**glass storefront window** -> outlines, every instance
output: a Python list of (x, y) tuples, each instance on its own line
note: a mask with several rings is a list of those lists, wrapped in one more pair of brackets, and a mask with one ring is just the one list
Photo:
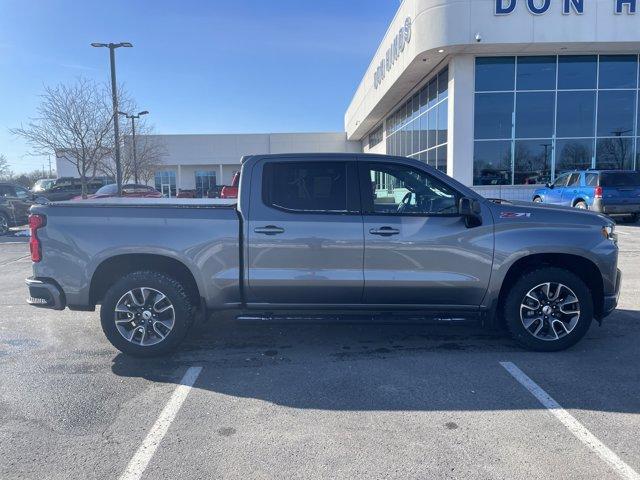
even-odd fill
[(633, 170), (632, 164), (634, 143), (632, 139), (628, 138), (617, 137), (615, 138), (602, 138), (597, 140), (596, 155), (596, 168), (601, 169), (618, 169)]
[(551, 168), (552, 148), (553, 144), (551, 139), (543, 140), (519, 140), (515, 142), (514, 159), (514, 184), (543, 184), (551, 181)]
[[(570, 56), (532, 56), (476, 58), (474, 185), (543, 183), (553, 179), (563, 172), (576, 169), (603, 168), (640, 169), (640, 143), (638, 127), (640, 123), (640, 99), (638, 71), (639, 55), (574, 55)], [(503, 78), (507, 71), (511, 78)], [(515, 60), (513, 72), (511, 66)]]
[(555, 90), (556, 86), (556, 56), (534, 56), (532, 57), (518, 57), (517, 68), (517, 90)]
[(480, 57), (476, 59), (476, 66), (475, 89), (478, 92), (501, 91), (510, 91), (514, 90), (515, 61), (515, 57)]
[(598, 110), (598, 119), (597, 136), (621, 136), (625, 137), (634, 135), (634, 122), (636, 103), (636, 91), (632, 90), (619, 90), (615, 91), (602, 91), (599, 93)]
[(208, 196), (210, 190), (216, 186), (216, 171), (195, 171), (195, 181), (197, 196), (201, 198)]
[(595, 135), (595, 121), (596, 91), (563, 91), (558, 93), (557, 105), (556, 135), (559, 137), (591, 137)]
[(600, 89), (633, 89), (637, 88), (637, 80), (638, 58), (636, 55), (600, 55), (599, 86)]
[(546, 138), (553, 136), (554, 124), (555, 93), (551, 92), (519, 92), (516, 96), (516, 138)]
[(511, 151), (511, 141), (476, 141), (474, 148), (474, 185), (512, 185)]
[(587, 169), (591, 167), (594, 155), (594, 139), (564, 139), (556, 141), (555, 156), (555, 173), (556, 177), (562, 173), (567, 171)]
[(513, 97), (513, 93), (477, 93), (475, 99), (475, 139), (502, 139), (511, 138), (512, 134), (512, 120), (514, 104)]
[(558, 64), (558, 89), (562, 90), (567, 89), (595, 89), (597, 81), (597, 56), (560, 56)]
[(155, 186), (156, 190), (160, 191), (164, 197), (175, 197), (177, 193), (176, 184), (176, 171), (160, 171), (155, 173)]
[(394, 155), (403, 156), (419, 159), (433, 166), (438, 166), (437, 156), (441, 158), (439, 168), (446, 170), (447, 164), (446, 160), (448, 135), (448, 68), (446, 67), (432, 77), (429, 82), (425, 85), (401, 106), (388, 116), (385, 122), (387, 153)]

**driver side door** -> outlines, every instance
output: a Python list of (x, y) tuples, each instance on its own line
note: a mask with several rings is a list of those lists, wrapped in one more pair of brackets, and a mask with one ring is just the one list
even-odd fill
[(458, 203), (462, 195), (424, 167), (413, 166), (398, 162), (363, 162), (359, 164), (364, 227), (364, 288), (363, 303), (370, 305), (417, 305), (435, 308), (449, 306), (480, 306), (489, 283), (493, 256), (493, 220), (486, 206), (482, 207), (482, 225), (468, 228), (463, 217), (458, 214)]

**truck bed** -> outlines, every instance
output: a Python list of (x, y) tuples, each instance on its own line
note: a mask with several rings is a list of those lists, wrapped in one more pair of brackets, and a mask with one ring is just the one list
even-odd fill
[(42, 261), (34, 264), (34, 276), (40, 278), (55, 278), (63, 290), (67, 305), (75, 306), (93, 305), (92, 279), (104, 277), (103, 273), (93, 275), (109, 265), (140, 265), (140, 270), (159, 266), (165, 257), (185, 266), (192, 275), (202, 296), (212, 308), (240, 304), (240, 253), (239, 236), (240, 224), (235, 200), (199, 199), (106, 198), (36, 204), (30, 212), (46, 216), (46, 225), (37, 232), (42, 244)]

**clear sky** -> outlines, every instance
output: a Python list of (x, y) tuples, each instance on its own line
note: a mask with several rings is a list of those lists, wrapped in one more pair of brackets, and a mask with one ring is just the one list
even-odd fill
[(343, 115), (399, 4), (399, 0), (152, 0), (0, 0), (0, 152), (7, 156), (15, 172), (40, 169), (47, 158), (30, 156), (28, 146), (7, 131), (34, 115), (43, 86), (73, 81), (78, 75), (108, 82), (108, 50), (90, 48), (90, 42), (130, 41), (135, 48), (117, 50), (118, 81), (124, 83), (140, 108), (152, 112), (148, 119), (158, 133), (214, 133), (344, 131)]

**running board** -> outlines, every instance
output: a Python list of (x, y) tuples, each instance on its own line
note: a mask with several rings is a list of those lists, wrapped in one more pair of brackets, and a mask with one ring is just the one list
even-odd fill
[(244, 314), (236, 316), (236, 320), (242, 322), (255, 322), (260, 323), (264, 322), (283, 323), (384, 323), (388, 324), (397, 323), (412, 323), (463, 324), (476, 323), (482, 318), (479, 313), (465, 312), (461, 314), (422, 314), (418, 315), (414, 313), (401, 314), (395, 313), (353, 314), (279, 314), (272, 313), (256, 314)]

